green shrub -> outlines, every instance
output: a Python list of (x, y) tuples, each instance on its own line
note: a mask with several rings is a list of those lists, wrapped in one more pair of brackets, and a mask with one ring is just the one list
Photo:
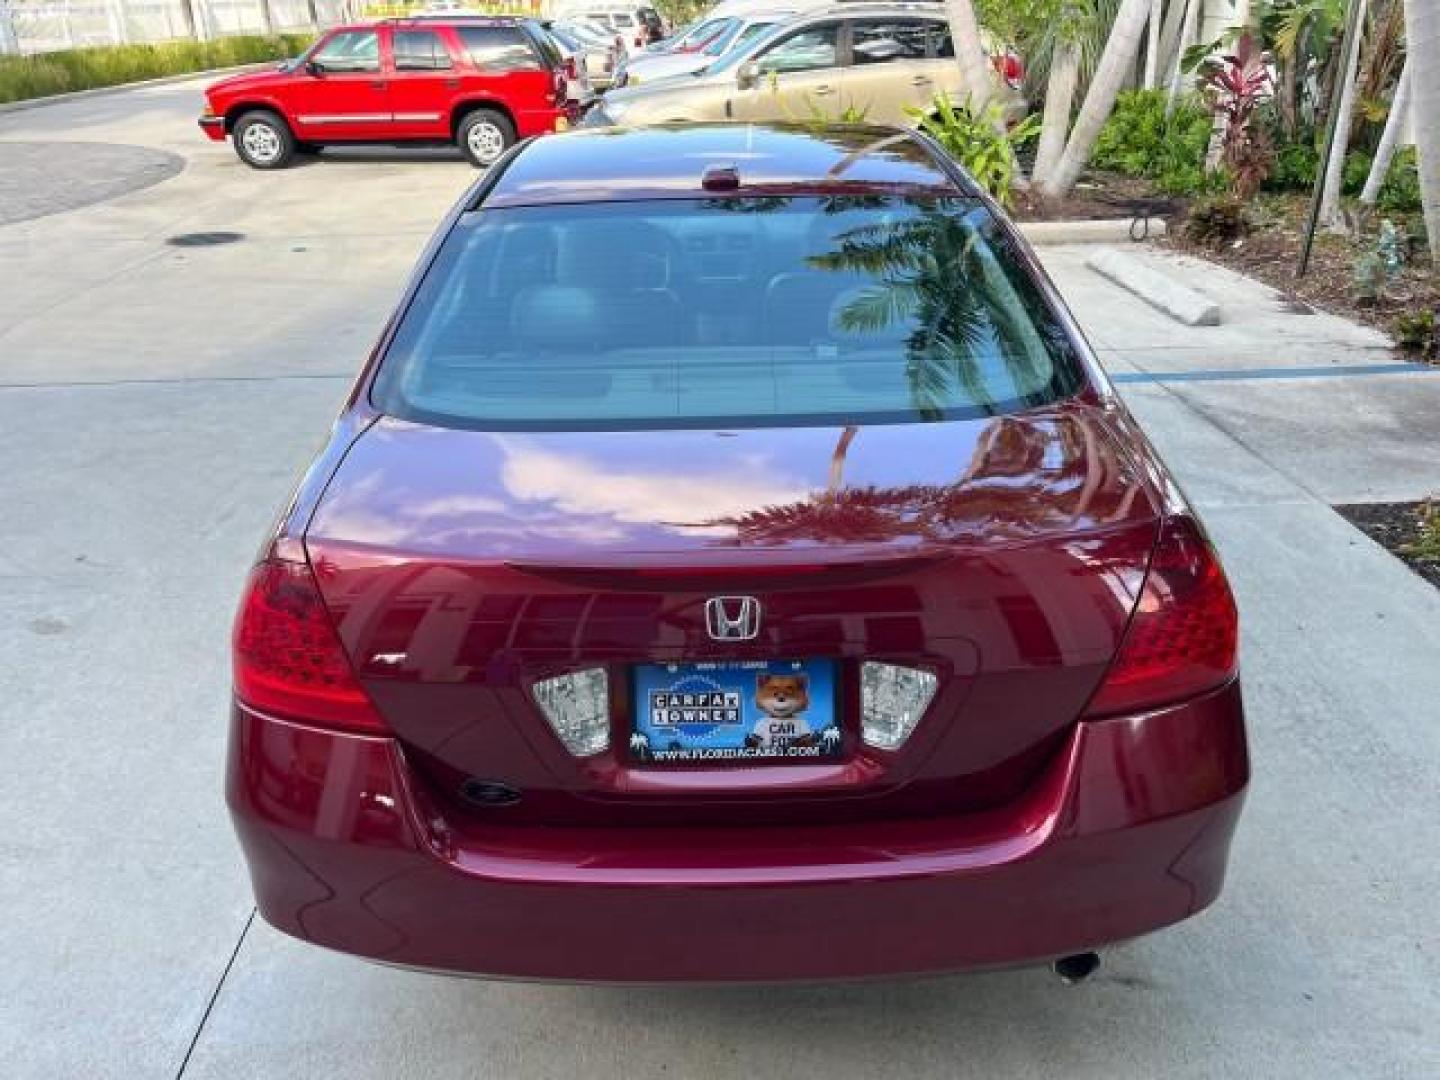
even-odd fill
[(1207, 173), (1204, 164), (1213, 125), (1209, 114), (1193, 99), (1181, 99), (1171, 116), (1166, 116), (1166, 92), (1159, 89), (1123, 92), (1101, 132), (1091, 159), (1094, 166), (1150, 179), (1161, 192), (1174, 195), (1190, 195), (1222, 190), (1226, 183), (1223, 174)]
[(1217, 247), (1246, 235), (1252, 230), (1253, 224), (1247, 212), (1244, 202), (1232, 196), (1225, 195), (1202, 199), (1191, 208), (1184, 225), (1184, 231), (1187, 238), (1196, 243)]
[(1304, 191), (1313, 189), (1320, 155), (1309, 142), (1297, 142), (1282, 146), (1277, 150), (1275, 160), (1270, 172), (1262, 188), (1273, 191)]
[(1437, 340), (1437, 321), (1435, 309), (1422, 308), (1415, 311), (1401, 314), (1395, 320), (1391, 328), (1401, 349), (1428, 357), (1435, 355), (1440, 344)]
[(278, 60), (297, 55), (312, 41), (308, 35), (280, 35), (272, 37), (258, 36), (234, 36), (203, 42), (189, 40), (66, 50), (30, 56), (0, 56), (0, 102), (10, 102), (54, 94), (117, 85), (166, 76)]
[(992, 101), (978, 114), (965, 107), (955, 107), (943, 94), (937, 95), (928, 109), (907, 108), (906, 112), (916, 121), (918, 127), (933, 138), (983, 187), (1004, 206), (1010, 206), (1015, 176), (1015, 148), (1034, 136), (1041, 119), (1034, 113), (1006, 131), (1001, 123), (1002, 111), (998, 103)]
[(1395, 154), (1385, 180), (1381, 187), (1377, 202), (1380, 209), (1392, 212), (1413, 212), (1421, 210), (1421, 199), (1415, 147), (1404, 147)]

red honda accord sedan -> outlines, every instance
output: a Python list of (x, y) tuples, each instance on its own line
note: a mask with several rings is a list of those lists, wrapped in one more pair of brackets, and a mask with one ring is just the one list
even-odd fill
[(457, 973), (574, 981), (826, 980), (1050, 961), (1083, 975), (1098, 948), (1193, 916), (1217, 897), (1248, 777), (1233, 597), (1199, 522), (1113, 390), (1029, 249), (994, 204), (930, 141), (891, 129), (712, 125), (579, 133), (520, 144), (475, 184), (441, 226), (333, 430), (253, 568), (238, 616), (228, 796), (264, 918), (297, 938), (386, 962)]

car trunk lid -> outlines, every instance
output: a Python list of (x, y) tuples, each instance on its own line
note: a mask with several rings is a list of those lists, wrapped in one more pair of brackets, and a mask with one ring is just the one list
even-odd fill
[[(359, 439), (335, 474), (309, 526), (307, 546), (324, 598), (365, 687), (420, 768), (451, 794), (476, 777), (522, 793), (507, 821), (719, 823), (858, 819), (988, 806), (1014, 797), (1076, 720), (1116, 651), (1156, 539), (1159, 497), (1123, 411), (1077, 402), (1008, 417), (909, 425), (527, 434), (460, 431), (383, 418)], [(636, 664), (830, 662), (844, 749), (838, 757), (792, 764), (663, 767), (630, 755)], [(866, 747), (858, 737), (860, 664), (876, 659), (934, 673), (936, 694), (912, 738), (892, 752)], [(612, 710), (611, 748), (584, 760), (571, 756), (547, 726), (531, 690), (540, 679), (596, 666), (608, 671)], [(754, 640), (716, 641), (707, 622), (706, 603), (717, 597), (753, 597), (764, 613)]]

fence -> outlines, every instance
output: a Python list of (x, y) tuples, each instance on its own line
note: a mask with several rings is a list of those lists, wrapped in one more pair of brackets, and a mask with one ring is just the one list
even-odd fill
[(360, 5), (353, 0), (49, 0), (0, 0), (0, 53), (39, 53), (63, 49), (190, 38), (203, 40), (232, 34), (261, 34), (317, 28), (359, 16)]
[[(220, 0), (0, 0), (0, 53), (40, 53), (62, 49), (172, 40), (182, 38), (205, 39), (234, 34), (262, 34), (312, 29), (361, 18), (408, 15), (424, 6), (423, 0)], [(500, 14), (538, 15), (542, 9), (542, 0), (483, 0), (466, 4), (464, 10)]]

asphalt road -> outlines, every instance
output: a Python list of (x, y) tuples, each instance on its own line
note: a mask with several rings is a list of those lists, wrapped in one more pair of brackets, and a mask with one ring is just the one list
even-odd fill
[[(322, 433), (434, 222), (474, 174), (450, 154), (378, 151), (331, 156), (275, 176), (252, 173), (197, 132), (198, 82), (135, 91), (2, 116), (0, 120), (0, 357), (0, 958), (0, 1043), (5, 1077), (809, 1077), (1431, 1077), (1440, 1075), (1440, 595), (1329, 510), (1329, 503), (1418, 497), (1440, 488), (1440, 372), (1353, 374), (1348, 368), (1391, 360), (1377, 336), (1321, 314), (1297, 314), (1264, 288), (1207, 265), (1146, 256), (1223, 303), (1222, 327), (1184, 331), (1087, 271), (1080, 249), (1052, 248), (1044, 256), (1142, 420), (1205, 515), (1227, 561), (1241, 602), (1255, 780), (1224, 897), (1199, 920), (1108, 952), (1102, 974), (1076, 990), (1037, 970), (837, 988), (630, 989), (533, 986), (450, 980), (384, 969), (294, 943), (252, 919), (251, 898), (220, 798), (230, 612), (257, 541)], [(217, 246), (174, 246), (172, 238), (219, 231), (238, 236)], [(185, 163), (177, 176), (156, 177), (172, 154)]]

